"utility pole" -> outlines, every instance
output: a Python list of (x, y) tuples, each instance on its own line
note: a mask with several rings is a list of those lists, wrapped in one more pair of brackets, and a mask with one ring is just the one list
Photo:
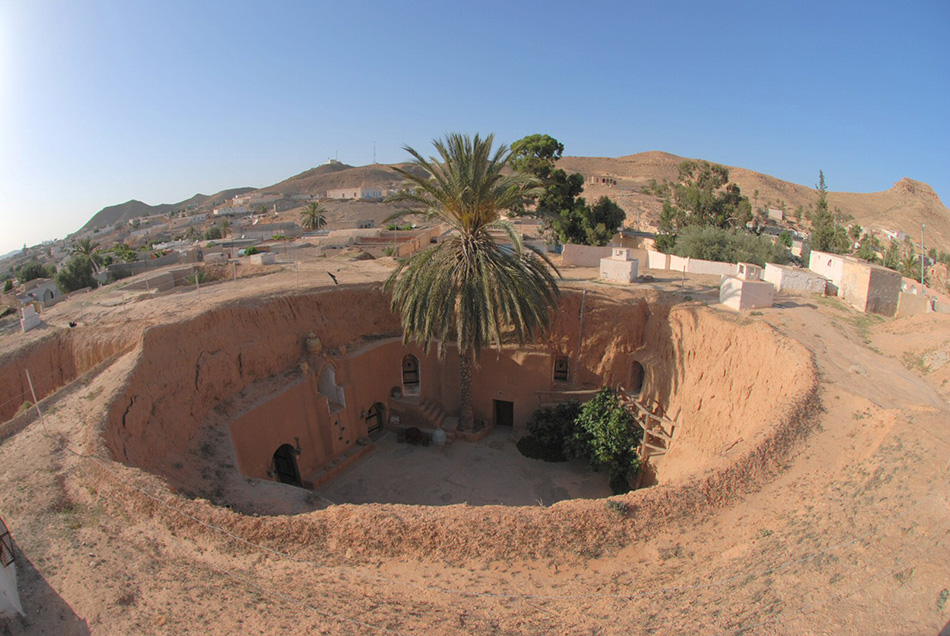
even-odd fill
[(925, 258), (924, 235), (925, 224), (921, 222), (921, 285), (924, 285)]

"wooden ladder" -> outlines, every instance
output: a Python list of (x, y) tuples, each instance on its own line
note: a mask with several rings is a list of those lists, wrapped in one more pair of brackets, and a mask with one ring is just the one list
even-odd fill
[(619, 387), (618, 392), (622, 405), (633, 414), (634, 418), (643, 431), (643, 437), (638, 451), (638, 455), (641, 463), (641, 469), (638, 474), (636, 488), (641, 486), (645, 466), (649, 458), (653, 456), (661, 456), (668, 453), (672, 445), (676, 422), (658, 412), (659, 404), (654, 404), (652, 409), (646, 407), (638, 396), (632, 395), (625, 391), (623, 387)]

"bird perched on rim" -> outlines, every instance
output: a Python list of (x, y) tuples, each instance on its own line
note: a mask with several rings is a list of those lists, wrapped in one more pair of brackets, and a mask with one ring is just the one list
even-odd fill
[(328, 271), (327, 273), (336, 285), (338, 285), (339, 284), (337, 278), (332, 273)]

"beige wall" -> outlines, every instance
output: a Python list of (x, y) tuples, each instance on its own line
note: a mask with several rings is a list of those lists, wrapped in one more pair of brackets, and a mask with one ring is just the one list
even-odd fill
[(901, 275), (894, 271), (860, 261), (853, 262), (849, 260), (843, 262), (839, 295), (846, 302), (861, 311), (892, 317), (896, 315), (899, 302)]
[[(170, 464), (199, 456), (205, 428), (220, 426), (231, 433), (237, 463), (244, 474), (266, 479), (275, 450), (284, 443), (302, 447), (298, 462), (303, 479), (310, 480), (326, 460), (352, 448), (367, 431), (363, 412), (377, 401), (392, 407), (391, 388), (401, 385), (401, 360), (407, 352), (418, 355), (421, 371), (421, 397), (438, 402), (450, 416), (458, 412), (458, 358), (450, 349), (444, 361), (401, 343), (399, 325), (378, 285), (361, 285), (311, 293), (274, 297), (261, 302), (223, 305), (185, 321), (149, 328), (143, 336), (134, 369), (111, 403), (102, 441), (117, 460), (163, 474), (175, 487), (189, 487), (184, 473), (166, 470)], [(646, 373), (642, 397), (678, 422), (677, 445), (660, 468), (660, 472), (699, 471), (739, 437), (747, 440), (782, 407), (783, 399), (798, 390), (794, 381), (801, 368), (788, 363), (788, 348), (773, 331), (719, 318), (713, 310), (691, 307), (671, 307), (651, 291), (620, 288), (598, 291), (564, 290), (546, 336), (526, 346), (483, 350), (473, 382), (474, 418), (489, 424), (494, 421), (494, 400), (514, 403), (513, 437), (519, 437), (532, 413), (541, 404), (567, 399), (566, 390), (593, 391), (605, 386), (630, 386), (634, 360), (642, 363)], [(553, 359), (560, 355), (570, 356), (570, 381), (553, 382)], [(335, 382), (321, 392), (321, 376), (331, 364), (335, 370)], [(322, 352), (312, 354), (306, 343), (310, 331), (321, 341)], [(328, 394), (342, 406), (331, 411)]]

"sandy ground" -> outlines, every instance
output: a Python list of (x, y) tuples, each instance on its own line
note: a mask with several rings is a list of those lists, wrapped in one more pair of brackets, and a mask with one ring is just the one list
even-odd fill
[[(476, 443), (458, 441), (446, 446), (412, 446), (398, 443), (395, 434), (389, 433), (375, 443), (374, 453), (318, 489), (321, 495), (333, 503), (398, 503), (424, 505), (446, 505), (464, 503), (475, 506), (496, 504), (515, 506), (548, 505), (567, 499), (608, 497), (611, 493), (605, 473), (594, 473), (580, 460), (553, 464), (523, 457), (518, 451), (508, 428), (496, 428), (484, 439)], [(459, 475), (459, 467), (464, 467), (464, 478)]]
[[(0, 512), (17, 540), (21, 598), (28, 614), (2, 625), (8, 634), (196, 634), (200, 633), (447, 634), (491, 633), (502, 634), (935, 634), (950, 628), (950, 390), (947, 382), (950, 317), (933, 315), (901, 320), (868, 318), (827, 299), (780, 296), (776, 307), (749, 318), (766, 321), (813, 352), (822, 377), (822, 421), (777, 478), (736, 504), (664, 527), (602, 555), (570, 554), (561, 559), (496, 561), (461, 557), (451, 563), (405, 557), (390, 560), (300, 557), (291, 552), (259, 547), (214, 528), (196, 528), (186, 512), (158, 502), (151, 511), (114, 505), (104, 481), (139, 483), (134, 470), (74, 455), (97, 432), (102, 410), (98, 396), (113, 386), (126, 359), (70, 386), (53, 400), (45, 421), (37, 420), (0, 445)], [(284, 272), (135, 303), (116, 303), (107, 291), (55, 307), (46, 318), (53, 325), (82, 316), (82, 321), (124, 321), (130, 330), (199, 312), (210, 301), (330, 283), (325, 271), (333, 271), (342, 284), (381, 279), (389, 269), (383, 261), (358, 264), (331, 260), (284, 268)], [(690, 278), (683, 295), (712, 302), (714, 281)], [(584, 281), (591, 271), (566, 271), (567, 279)], [(16, 347), (4, 335), (0, 353)]]

